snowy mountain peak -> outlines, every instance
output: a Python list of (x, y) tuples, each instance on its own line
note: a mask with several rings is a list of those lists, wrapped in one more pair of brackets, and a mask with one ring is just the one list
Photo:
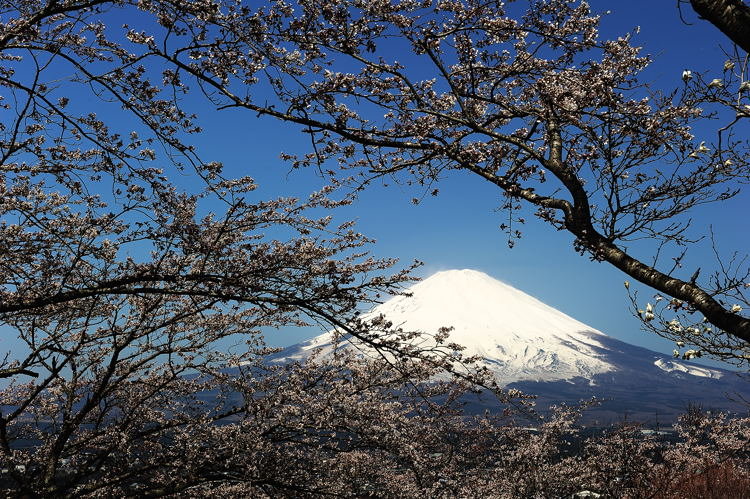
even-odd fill
[(456, 328), (453, 340), (458, 341), (457, 333), (467, 347), (517, 337), (540, 339), (553, 336), (584, 332), (597, 335), (602, 333), (545, 304), (537, 299), (480, 271), (464, 269), (439, 272), (409, 288), (412, 297), (397, 297), (376, 308), (374, 312), (384, 313), (392, 322), (399, 324), (398, 318), (408, 322), (412, 328), (419, 322), (419, 329), (434, 330), (441, 326), (452, 326)]
[(411, 296), (396, 297), (375, 309), (372, 313), (381, 313), (395, 324), (432, 333), (442, 326), (454, 327), (449, 339), (466, 347), (466, 354), (484, 357), (486, 365), (507, 381), (527, 379), (543, 380), (566, 379), (578, 376), (590, 377), (614, 369), (600, 355), (601, 344), (596, 339), (603, 334), (515, 288), (476, 270), (465, 269), (439, 272), (410, 288)]
[[(407, 296), (397, 296), (375, 308), (367, 315), (374, 316), (382, 314), (395, 325), (406, 329), (434, 333), (442, 327), (452, 327), (449, 341), (464, 345), (466, 355), (479, 355), (484, 358), (485, 365), (507, 383), (520, 380), (549, 380), (568, 379), (580, 376), (589, 377), (615, 369), (601, 355), (603, 347), (596, 338), (607, 338), (603, 334), (509, 285), (476, 270), (465, 269), (439, 272), (409, 288)], [(326, 333), (307, 342), (288, 348), (279, 360), (299, 359), (307, 356), (316, 348), (330, 349), (331, 345), (331, 333)]]
[[(713, 407), (729, 407), (722, 393), (747, 393), (747, 384), (727, 371), (686, 362), (612, 338), (511, 286), (476, 270), (464, 269), (439, 272), (410, 287), (407, 295), (397, 296), (376, 307), (362, 318), (383, 315), (395, 325), (404, 329), (435, 333), (442, 327), (454, 327), (448, 340), (465, 346), (465, 355), (478, 355), (500, 384), (538, 395), (546, 403), (575, 402), (593, 397), (610, 399), (607, 411), (615, 415), (634, 410), (642, 415), (669, 414), (675, 416), (684, 410), (685, 404), (698, 402)], [(333, 334), (325, 333), (310, 340), (287, 348), (268, 359), (272, 362), (303, 360), (319, 349), (323, 358), (334, 350)], [(360, 345), (356, 353), (364, 355), (369, 351)], [(341, 348), (354, 348), (353, 344), (345, 343)]]

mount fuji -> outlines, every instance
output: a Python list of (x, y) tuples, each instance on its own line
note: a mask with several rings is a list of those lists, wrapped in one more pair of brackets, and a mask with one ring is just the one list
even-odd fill
[[(678, 360), (663, 354), (617, 340), (545, 304), (529, 295), (482, 272), (465, 269), (439, 272), (411, 287), (407, 295), (397, 296), (374, 308), (364, 318), (381, 315), (404, 330), (416, 330), (433, 333), (442, 327), (452, 327), (449, 341), (464, 345), (464, 355), (479, 355), (482, 364), (493, 372), (501, 385), (537, 395), (539, 407), (559, 403), (574, 403), (594, 396), (605, 401), (588, 416), (610, 421), (627, 417), (637, 418), (642, 421), (671, 420), (692, 404), (708, 409), (747, 413), (748, 406), (735, 401), (750, 398), (750, 384), (735, 372)], [(332, 331), (289, 347), (271, 356), (270, 362), (284, 362), (305, 359), (317, 351), (324, 357), (335, 349)], [(486, 410), (491, 402), (482, 398), (467, 403), (470, 410)], [(337, 348), (358, 348), (352, 344), (345, 342)]]

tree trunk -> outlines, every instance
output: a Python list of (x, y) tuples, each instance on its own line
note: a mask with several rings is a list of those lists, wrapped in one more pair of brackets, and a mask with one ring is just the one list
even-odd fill
[(702, 18), (710, 22), (726, 35), (726, 36), (746, 52), (750, 53), (750, 7), (742, 0), (689, 0), (695, 12)]

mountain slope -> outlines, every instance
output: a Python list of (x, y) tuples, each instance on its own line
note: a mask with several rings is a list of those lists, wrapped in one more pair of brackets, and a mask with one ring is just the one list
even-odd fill
[[(450, 341), (464, 345), (466, 355), (479, 355), (486, 367), (493, 371), (501, 384), (535, 394), (548, 403), (573, 402), (594, 396), (614, 399), (610, 406), (615, 411), (646, 414), (661, 410), (662, 414), (679, 412), (692, 402), (723, 409), (740, 410), (739, 406), (727, 402), (726, 393), (748, 393), (747, 384), (730, 371), (676, 360), (668, 356), (614, 339), (512, 287), (476, 270), (451, 270), (437, 273), (410, 288), (411, 296), (398, 296), (375, 308), (368, 316), (382, 314), (396, 325), (408, 330), (419, 330), (431, 333), (444, 326), (452, 326)], [(290, 347), (272, 357), (274, 363), (303, 359), (319, 348), (324, 356), (333, 349), (331, 332)], [(345, 342), (341, 348), (354, 348)]]

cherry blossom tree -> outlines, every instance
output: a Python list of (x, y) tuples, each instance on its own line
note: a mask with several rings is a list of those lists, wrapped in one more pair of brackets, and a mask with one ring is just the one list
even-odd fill
[[(34, 0), (0, 3), (0, 89), (0, 328), (4, 340), (0, 366), (0, 438), (1, 488), (24, 496), (155, 495), (226, 479), (224, 461), (241, 450), (241, 438), (226, 456), (222, 442), (243, 431), (269, 463), (257, 474), (248, 467), (245, 481), (259, 487), (267, 481), (277, 488), (314, 487), (314, 483), (278, 476), (279, 460), (305, 458), (302, 449), (327, 436), (348, 430), (337, 422), (350, 413), (336, 406), (370, 393), (384, 395), (379, 402), (362, 400), (356, 410), (387, 411), (394, 403), (383, 394), (403, 392), (429, 377), (464, 363), (456, 346), (444, 344), (445, 333), (437, 332), (432, 345), (407, 341), (416, 337), (382, 321), (362, 322), (360, 308), (400, 289), (410, 270), (391, 272), (392, 261), (374, 259), (365, 252), (369, 240), (355, 231), (351, 223), (335, 224), (330, 212), (349, 201), (336, 201), (328, 187), (306, 199), (259, 199), (252, 178), (227, 178), (220, 163), (203, 160), (189, 140), (201, 131), (195, 116), (184, 108), (181, 96), (187, 91), (175, 68), (149, 67), (148, 54), (130, 51), (151, 39), (147, 34), (109, 24), (119, 15), (146, 16), (145, 24), (166, 26), (171, 11), (180, 12), (184, 20), (209, 18), (214, 4)], [(382, 357), (359, 387), (354, 363), (324, 368), (315, 365), (269, 372), (261, 361), (268, 352), (262, 332), (311, 324), (337, 329), (366, 343)], [(321, 407), (290, 388), (308, 390), (308, 385), (326, 395), (333, 409), (299, 428), (307, 435), (285, 452), (287, 432), (294, 432), (292, 413), (301, 410), (300, 421), (314, 416)], [(462, 369), (462, 385), (481, 379)], [(338, 391), (333, 375), (348, 379)], [(372, 437), (360, 449), (375, 447)]]
[[(314, 152), (296, 160), (299, 166), (335, 158), (360, 187), (381, 176), (401, 176), (426, 188), (450, 168), (478, 174), (504, 191), (512, 214), (521, 200), (537, 207), (541, 220), (577, 235), (577, 249), (619, 266), (704, 314), (728, 336), (745, 342), (746, 318), (717, 302), (715, 296), (744, 296), (738, 280), (715, 292), (661, 273), (627, 254), (616, 242), (641, 234), (687, 243), (682, 226), (670, 221), (692, 206), (732, 196), (735, 181), (746, 174), (746, 153), (726, 129), (722, 144), (695, 145), (688, 128), (703, 101), (744, 113), (734, 76), (708, 85), (696, 74), (680, 98), (643, 99), (634, 73), (646, 63), (626, 39), (601, 42), (596, 37), (597, 20), (583, 4), (555, 1), (533, 3), (528, 11), (506, 12), (501, 4), (472, 2), (276, 2), (255, 9), (234, 0), (0, 0), (0, 325), (4, 350), (0, 370), (0, 490), (12, 497), (89, 497), (181, 495), (469, 497), (568, 496), (584, 490), (648, 496), (655, 475), (670, 483), (668, 459), (685, 475), (718, 467), (740, 474), (747, 471), (747, 420), (693, 419), (683, 445), (662, 447), (631, 428), (590, 440), (579, 453), (568, 450), (578, 435), (579, 408), (562, 407), (545, 417), (534, 415), (526, 396), (501, 390), (448, 340), (448, 330), (421, 333), (402, 330), (382, 318), (362, 321), (360, 308), (398, 291), (410, 275), (366, 254), (367, 239), (349, 223), (335, 224), (330, 213), (350, 201), (328, 187), (304, 199), (263, 199), (253, 179), (227, 177), (221, 164), (203, 159), (192, 141), (201, 131), (190, 100), (199, 95), (218, 107), (235, 106), (302, 125), (314, 140)], [(367, 356), (340, 352), (302, 364), (268, 365), (263, 336), (281, 328), (313, 324), (332, 329), (365, 345)], [(462, 397), (480, 388), (493, 389), (507, 409), (493, 415), (467, 416)], [(415, 77), (379, 48), (392, 42), (406, 44), (411, 58), (428, 63), (436, 78)], [(597, 466), (596, 457), (623, 448), (617, 467)], [(519, 414), (536, 417), (531, 429)]]
[[(295, 167), (315, 165), (338, 181), (350, 181), (356, 192), (385, 177), (437, 194), (444, 173), (455, 169), (493, 184), (504, 197), (509, 221), (502, 225), (513, 245), (528, 212), (553, 229), (573, 235), (575, 251), (613, 266), (665, 296), (663, 314), (641, 313), (648, 326), (658, 333), (697, 346), (699, 352), (742, 363), (747, 360), (750, 325), (746, 287), (750, 271), (744, 258), (722, 258), (713, 271), (682, 268), (684, 253), (698, 237), (690, 230), (691, 212), (708, 203), (722, 202), (736, 195), (748, 175), (748, 146), (741, 130), (750, 114), (747, 60), (727, 61), (719, 79), (688, 71), (675, 77), (675, 90), (664, 94), (650, 89), (638, 75), (651, 62), (632, 41), (631, 34), (610, 41), (599, 37), (599, 18), (585, 2), (566, 0), (523, 2), (363, 2), (355, 0), (331, 0), (320, 2), (272, 2), (253, 10), (243, 5), (219, 5), (202, 19), (187, 24), (184, 11), (174, 8), (160, 13), (161, 33), (130, 31), (128, 37), (141, 46), (143, 57), (155, 56), (171, 67), (167, 77), (179, 85), (191, 78), (219, 109), (237, 108), (299, 124), (314, 143), (308, 156), (287, 156)], [(693, 136), (709, 119), (723, 120), (717, 135)]]

